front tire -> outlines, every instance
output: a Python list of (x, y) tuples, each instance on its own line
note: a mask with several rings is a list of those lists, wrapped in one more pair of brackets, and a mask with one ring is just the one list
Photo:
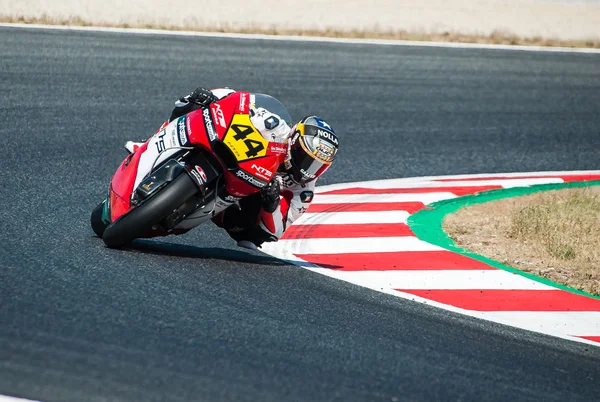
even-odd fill
[(137, 207), (133, 209), (109, 225), (104, 231), (102, 237), (106, 246), (110, 248), (119, 248), (131, 243), (135, 239), (141, 236), (155, 225), (159, 223), (176, 210), (198, 191), (198, 188), (187, 174), (182, 174), (164, 188)]
[(98, 237), (102, 238), (103, 234), (105, 230), (108, 225), (102, 220), (103, 211), (106, 200), (99, 204), (95, 207), (91, 214), (90, 220), (91, 226), (94, 232)]

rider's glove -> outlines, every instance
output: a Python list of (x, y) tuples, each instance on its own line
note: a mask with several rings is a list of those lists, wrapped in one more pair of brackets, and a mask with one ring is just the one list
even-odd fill
[(169, 121), (170, 122), (186, 114), (204, 107), (208, 106), (213, 102), (220, 100), (209, 90), (198, 86), (191, 94), (179, 99), (175, 103), (175, 107), (172, 111)]
[(261, 195), (262, 207), (265, 212), (272, 213), (276, 210), (279, 205), (280, 199), (280, 192), (281, 186), (279, 181), (277, 178), (273, 178), (269, 183), (262, 188), (260, 193)]
[(186, 97), (189, 102), (204, 107), (206, 107), (212, 103), (220, 100), (209, 90), (201, 87), (197, 87), (191, 94)]

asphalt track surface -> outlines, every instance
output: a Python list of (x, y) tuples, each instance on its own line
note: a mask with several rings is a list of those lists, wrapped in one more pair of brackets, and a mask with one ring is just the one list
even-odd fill
[(600, 348), (484, 322), (354, 286), (240, 249), (222, 232), (208, 225), (184, 236), (139, 242), (131, 251), (107, 250), (88, 226), (89, 211), (104, 197), (111, 174), (126, 153), (119, 148), (125, 140), (145, 138), (168, 116), (173, 100), (197, 86), (222, 86), (274, 94), (287, 104), (294, 117), (317, 112), (338, 130), (343, 150), (321, 184), (422, 175), (551, 170), (597, 169), (600, 158), (600, 55), (278, 42), (13, 29), (1, 28), (0, 33), (0, 135), (3, 151), (0, 160), (0, 394), (52, 401), (250, 400), (254, 401), (315, 400), (496, 400), (590, 401), (600, 395)]

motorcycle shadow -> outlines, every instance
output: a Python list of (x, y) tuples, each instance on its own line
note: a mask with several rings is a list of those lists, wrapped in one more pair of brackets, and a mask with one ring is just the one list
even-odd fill
[(293, 263), (263, 254), (256, 254), (249, 251), (243, 251), (234, 249), (220, 248), (204, 248), (193, 246), (174, 243), (138, 239), (128, 246), (127, 249), (150, 254), (188, 258), (213, 259), (254, 264), (276, 266), (282, 266), (293, 265)]
[[(261, 265), (278, 266), (297, 266), (297, 262), (289, 260), (275, 258), (266, 254), (223, 248), (205, 248), (175, 243), (163, 242), (152, 240), (137, 239), (131, 244), (124, 248), (131, 251), (157, 255), (169, 256), (186, 258), (213, 259)], [(317, 264), (307, 261), (309, 266), (332, 269), (339, 269), (344, 267), (340, 265), (325, 264), (321, 262)]]

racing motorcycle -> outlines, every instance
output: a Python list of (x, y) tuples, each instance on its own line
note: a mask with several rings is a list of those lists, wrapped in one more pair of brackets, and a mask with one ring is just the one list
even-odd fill
[(242, 198), (258, 192), (274, 177), (287, 152), (287, 145), (266, 140), (251, 123), (252, 107), (263, 107), (277, 114), (290, 125), (291, 119), (285, 107), (276, 99), (268, 95), (236, 92), (208, 106), (163, 124), (156, 133), (122, 162), (111, 179), (107, 198), (91, 212), (91, 227), (109, 248), (119, 248), (128, 244), (137, 238), (149, 238), (184, 233), (210, 219)]

